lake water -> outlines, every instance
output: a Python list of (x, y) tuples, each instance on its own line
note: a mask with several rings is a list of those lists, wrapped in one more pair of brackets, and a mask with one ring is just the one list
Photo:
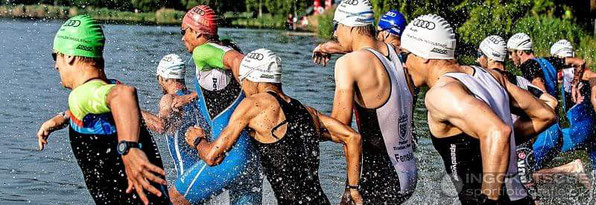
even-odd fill
[[(58, 73), (54, 70), (53, 61), (50, 54), (54, 35), (62, 22), (0, 19), (0, 101), (4, 108), (0, 110), (0, 204), (93, 204), (92, 199), (85, 187), (81, 172), (72, 154), (66, 130), (54, 132), (50, 137), (48, 146), (43, 152), (37, 151), (36, 133), (42, 122), (67, 108), (67, 98), (69, 91), (61, 86)], [(107, 76), (137, 87), (141, 108), (155, 112), (161, 92), (155, 79), (155, 70), (158, 62), (165, 54), (176, 53), (189, 57), (182, 43), (179, 27), (116, 25), (104, 25), (104, 31), (107, 38), (105, 53)], [(287, 94), (325, 113), (329, 113), (332, 106), (334, 86), (332, 67), (324, 68), (311, 63), (311, 52), (318, 42), (315, 37), (303, 36), (288, 36), (282, 31), (238, 29), (220, 29), (220, 36), (233, 38), (245, 52), (264, 47), (274, 51), (281, 57), (284, 68), (283, 87)], [(442, 161), (429, 140), (425, 111), (419, 98), (415, 117), (416, 131), (420, 139), (416, 154), (419, 170), (418, 186), (414, 194), (406, 204), (456, 204), (455, 191), (444, 171)], [(345, 161), (341, 146), (325, 141), (321, 146), (320, 178), (324, 189), (332, 203), (338, 203), (344, 188), (345, 176)], [(164, 137), (155, 135), (165, 162), (166, 173), (175, 174), (173, 165), (168, 153)], [(276, 203), (267, 183), (264, 189), (264, 204)], [(190, 68), (186, 78), (190, 80), (195, 73)], [(215, 204), (226, 204), (225, 197), (221, 197)], [(572, 203), (584, 203), (573, 198)]]

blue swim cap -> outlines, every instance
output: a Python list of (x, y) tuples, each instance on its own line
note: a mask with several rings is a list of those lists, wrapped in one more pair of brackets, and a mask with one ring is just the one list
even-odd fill
[(379, 21), (378, 25), (381, 29), (382, 30), (386, 30), (392, 34), (399, 36), (401, 36), (403, 30), (404, 30), (407, 23), (403, 15), (403, 14), (396, 10), (390, 10), (381, 17)]

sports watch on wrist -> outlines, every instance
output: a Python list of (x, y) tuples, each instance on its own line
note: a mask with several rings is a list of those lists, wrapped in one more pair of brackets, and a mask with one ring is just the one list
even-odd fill
[(133, 148), (137, 148), (141, 149), (142, 148), (142, 144), (137, 142), (127, 141), (120, 141), (117, 146), (117, 152), (121, 155), (126, 155), (132, 147)]

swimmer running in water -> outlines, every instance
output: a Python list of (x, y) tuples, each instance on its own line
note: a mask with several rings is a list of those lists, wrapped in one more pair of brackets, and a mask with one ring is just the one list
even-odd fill
[[(418, 17), (407, 25), (402, 37), (402, 50), (400, 54), (412, 76), (415, 86), (429, 86), (425, 99), (425, 103), (428, 110), (428, 122), (432, 138), (433, 144), (443, 159), (446, 170), (455, 186), (462, 204), (493, 204), (497, 203), (514, 204), (534, 204), (517, 175), (517, 158), (515, 152), (515, 138), (513, 131), (523, 136), (532, 136), (545, 129), (554, 122), (555, 114), (546, 104), (534, 97), (528, 92), (512, 84), (497, 72), (478, 67), (460, 66), (455, 60), (454, 56), (456, 45), (455, 34), (448, 22), (439, 16), (431, 14)], [(519, 114), (524, 113), (529, 117), (513, 122), (510, 109)], [(424, 25), (434, 25), (432, 28)]]
[[(175, 110), (179, 110), (184, 106), (188, 108), (189, 103), (198, 110), (198, 117), (192, 122), (206, 130), (209, 138), (214, 140), (228, 123), (232, 113), (244, 97), (240, 86), (233, 76), (231, 72), (223, 69), (231, 67), (230, 59), (235, 59), (234, 56), (240, 56), (239, 63), (242, 56), (239, 49), (235, 44), (224, 41), (220, 41), (217, 32), (217, 17), (214, 11), (206, 5), (199, 5), (189, 10), (184, 17), (181, 26), (182, 40), (187, 50), (191, 54), (196, 67), (195, 92), (182, 93), (172, 98), (171, 107)], [(231, 204), (261, 204), (262, 198), (262, 182), (256, 150), (250, 141), (250, 137), (247, 132), (243, 132), (238, 142), (229, 153), (229, 157), (219, 167), (209, 167), (192, 151), (193, 158), (197, 163), (185, 170), (175, 183), (176, 192), (172, 195), (173, 200), (188, 203), (196, 203), (203, 202), (212, 196), (220, 193), (225, 189), (229, 190)], [(180, 132), (179, 137), (184, 133)]]
[[(418, 174), (413, 149), (414, 145), (412, 123), (414, 102), (413, 89), (410, 76), (397, 55), (395, 47), (390, 44), (379, 41), (375, 38), (374, 18), (372, 8), (368, 0), (363, 0), (352, 6), (348, 1), (342, 1), (336, 10), (334, 16), (335, 28), (334, 35), (337, 39), (342, 50), (350, 52), (337, 60), (335, 66), (335, 90), (332, 117), (347, 125), (351, 125), (353, 112), (355, 113), (357, 125), (363, 140), (363, 159), (362, 178), (360, 188), (365, 204), (401, 204), (410, 198), (416, 188)], [(318, 56), (323, 50), (314, 49), (314, 56)]]
[(360, 135), (349, 127), (334, 119), (320, 113), (283, 93), (281, 81), (282, 74), (281, 61), (273, 52), (265, 49), (258, 49), (246, 55), (239, 67), (232, 67), (247, 96), (240, 104), (234, 112), (227, 127), (215, 141), (205, 140), (205, 134), (203, 130), (198, 128), (190, 128), (186, 134), (186, 141), (197, 149), (201, 158), (211, 165), (218, 164), (227, 157), (226, 153), (238, 139), (242, 131), (246, 128), (250, 128), (253, 141), (257, 148), (265, 175), (271, 184), (278, 204), (330, 204), (321, 187), (318, 174), (319, 162), (319, 142), (329, 140), (343, 144), (346, 154), (348, 181), (345, 195), (357, 203), (362, 203), (362, 199), (358, 191), (359, 177), (360, 173), (361, 143)]
[[(485, 69), (489, 69), (497, 71), (504, 75), (508, 81), (523, 89), (530, 91), (533, 95), (546, 103), (551, 108), (554, 110), (558, 104), (557, 99), (535, 86), (531, 84), (531, 82), (520, 76), (516, 76), (510, 72), (506, 71), (504, 63), (507, 55), (507, 50), (505, 40), (497, 35), (493, 35), (485, 38), (480, 44), (478, 50), (477, 58), (476, 62)], [(520, 178), (530, 193), (534, 200), (539, 200), (536, 187), (534, 185), (534, 175), (532, 149), (527, 146), (532, 144), (531, 143), (533, 136), (526, 137), (521, 135), (520, 133), (515, 133), (517, 138), (516, 141), (516, 150), (518, 154), (518, 167)], [(568, 164), (555, 168), (555, 170), (565, 170), (565, 173), (583, 173), (583, 165), (576, 160)], [(514, 123), (521, 117), (513, 114), (512, 115)]]
[[(574, 75), (572, 84), (576, 84), (581, 76), (580, 71), (585, 70), (585, 62), (581, 59), (568, 56), (563, 58), (553, 57), (540, 58), (534, 56), (532, 49), (532, 40), (526, 33), (516, 33), (508, 40), (507, 46), (509, 57), (513, 62), (521, 71), (523, 77), (541, 90), (545, 91), (552, 96), (556, 98), (561, 94), (565, 99), (565, 93), (560, 93), (557, 87), (557, 72), (568, 68), (569, 67), (574, 67)], [(530, 172), (531, 171), (535, 172), (544, 168), (546, 164), (550, 162), (555, 156), (560, 153), (564, 145), (565, 138), (563, 136), (558, 122), (541, 133), (532, 141), (531, 148), (526, 148), (525, 150), (530, 150), (534, 158)], [(558, 111), (561, 105), (555, 106), (555, 113), (559, 113)], [(577, 172), (581, 167), (577, 166), (578, 170), (571, 170)], [(563, 99), (564, 104), (567, 101)], [(526, 154), (531, 154), (527, 151)]]
[(71, 90), (68, 102), (69, 110), (43, 123), (38, 133), (40, 150), (44, 148), (47, 143), (47, 139), (51, 132), (68, 126), (71, 146), (75, 157), (82, 171), (87, 188), (96, 204), (170, 204), (166, 188), (166, 181), (159, 176), (165, 175), (158, 149), (152, 137), (143, 124), (140, 118), (140, 112), (135, 88), (108, 80), (105, 76), (104, 67), (103, 51), (105, 39), (101, 26), (89, 16), (81, 15), (70, 18), (64, 23), (55, 36), (52, 54), (56, 62), (55, 67), (60, 75), (62, 85)]

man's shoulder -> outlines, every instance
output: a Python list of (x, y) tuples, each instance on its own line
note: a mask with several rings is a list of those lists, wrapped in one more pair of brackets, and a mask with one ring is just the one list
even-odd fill
[(540, 65), (538, 61), (535, 59), (530, 59), (526, 61), (520, 65), (520, 67), (522, 70), (525, 69), (540, 69)]
[[(374, 53), (373, 55), (370, 51), (364, 50), (357, 50), (346, 54), (337, 59), (336, 64), (337, 65), (340, 65), (342, 70), (346, 70), (346, 69), (352, 72), (356, 72), (360, 70), (368, 69), (369, 66), (372, 65), (372, 59), (374, 59)], [(336, 65), (336, 70), (338, 68)]]

